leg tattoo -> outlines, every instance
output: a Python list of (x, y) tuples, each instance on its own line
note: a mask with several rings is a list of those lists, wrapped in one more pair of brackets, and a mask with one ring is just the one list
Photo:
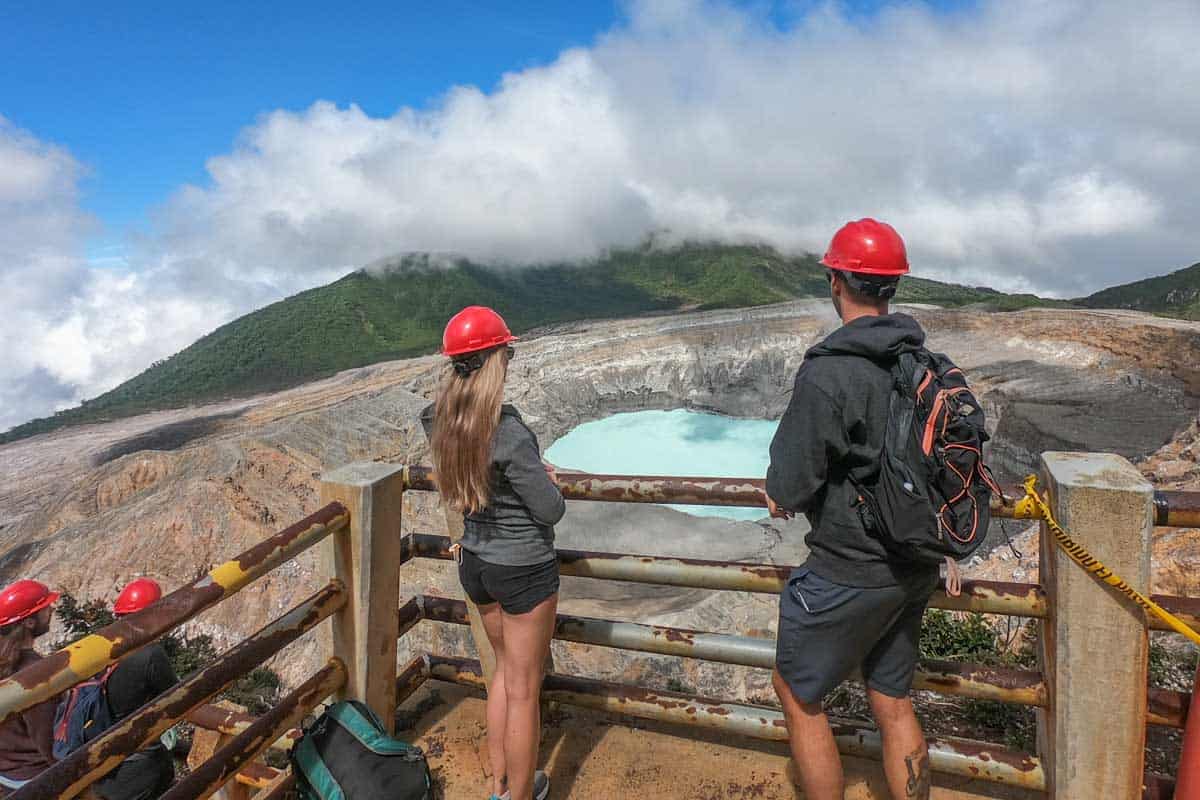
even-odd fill
[(931, 789), (931, 775), (929, 758), (927, 750), (923, 746), (921, 749), (906, 757), (905, 762), (908, 772), (905, 800), (929, 800)]

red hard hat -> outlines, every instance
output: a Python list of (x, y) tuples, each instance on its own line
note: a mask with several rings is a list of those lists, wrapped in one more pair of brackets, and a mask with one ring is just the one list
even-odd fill
[(114, 605), (114, 614), (119, 615), (125, 615), (137, 612), (158, 601), (162, 596), (161, 586), (154, 580), (147, 578), (140, 578), (132, 581), (121, 591)]
[(37, 581), (28, 579), (18, 581), (5, 589), (0, 595), (0, 627), (6, 626), (27, 618), (52, 605), (59, 597), (59, 593), (50, 591), (47, 586)]
[(454, 315), (446, 325), (443, 336), (443, 355), (451, 357), (488, 349), (517, 340), (500, 315), (490, 308), (481, 306), (469, 306)]
[(836, 232), (821, 262), (826, 267), (853, 273), (897, 277), (907, 273), (909, 269), (904, 242), (896, 230), (886, 223), (869, 218), (849, 222)]

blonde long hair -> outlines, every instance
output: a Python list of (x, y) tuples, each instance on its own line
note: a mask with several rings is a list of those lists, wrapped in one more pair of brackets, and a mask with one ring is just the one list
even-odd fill
[(482, 353), (483, 365), (466, 375), (459, 374), (453, 362), (448, 364), (440, 384), (430, 442), (438, 487), (443, 499), (450, 507), (470, 513), (479, 512), (488, 505), (491, 500), (493, 439), (500, 419), (508, 361), (507, 347), (499, 347)]

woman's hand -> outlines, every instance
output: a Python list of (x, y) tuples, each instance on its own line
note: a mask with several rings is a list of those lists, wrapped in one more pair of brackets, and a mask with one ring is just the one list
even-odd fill
[(543, 459), (542, 461), (544, 469), (551, 481), (557, 484), (558, 482), (557, 466)]
[(789, 511), (778, 506), (774, 500), (767, 494), (767, 506), (770, 517), (780, 519), (788, 520), (794, 517), (794, 512)]

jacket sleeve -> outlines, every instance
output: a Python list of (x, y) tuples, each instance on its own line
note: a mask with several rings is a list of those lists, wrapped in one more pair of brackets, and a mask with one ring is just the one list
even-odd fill
[(176, 684), (178, 680), (165, 649), (159, 646), (153, 648), (151, 656), (147, 665), (146, 681), (154, 696), (161, 694)]
[(549, 526), (556, 524), (565, 514), (565, 502), (560, 491), (545, 472), (535, 436), (521, 423), (512, 424), (511, 436), (502, 465), (506, 479), (537, 522)]
[(28, 709), (21, 713), (30, 736), (37, 749), (49, 764), (53, 764), (56, 760), (53, 754), (53, 733), (55, 718), (59, 697), (55, 697)]
[(829, 465), (845, 457), (849, 449), (844, 423), (840, 410), (826, 392), (810, 380), (805, 380), (805, 366), (797, 374), (791, 399), (778, 427), (770, 447), (770, 463), (766, 480), (766, 492), (778, 505), (786, 510), (803, 513), (808, 511), (827, 481)]

